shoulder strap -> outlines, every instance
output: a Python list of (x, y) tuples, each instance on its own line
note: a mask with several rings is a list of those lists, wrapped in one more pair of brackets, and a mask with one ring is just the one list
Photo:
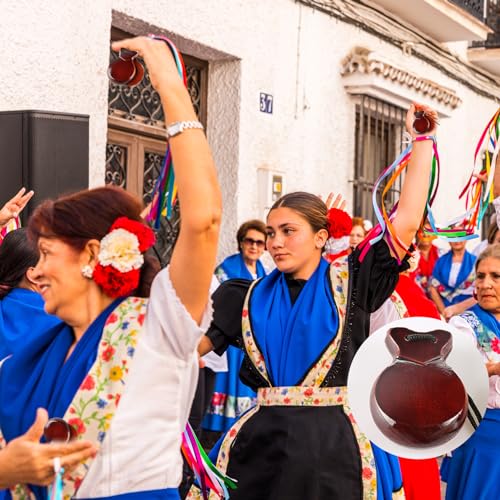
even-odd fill
[(336, 260), (330, 264), (328, 271), (331, 289), (337, 311), (338, 319), (338, 325), (337, 334), (333, 340), (324, 351), (322, 355), (309, 371), (300, 385), (310, 387), (320, 387), (331, 368), (336, 357), (343, 337), (348, 293), (348, 262), (346, 258)]
[(250, 360), (259, 373), (270, 386), (272, 385), (266, 368), (264, 357), (257, 345), (251, 327), (251, 323), (249, 313), (249, 305), (252, 292), (255, 286), (260, 282), (261, 278), (260, 278), (252, 282), (246, 295), (243, 307), (242, 316), (242, 336), (246, 352)]
[[(66, 412), (63, 418), (77, 430), (79, 439), (89, 440), (95, 443), (101, 443), (105, 438), (117, 409), (121, 396), (125, 389), (128, 375), (135, 351), (135, 347), (144, 322), (147, 307), (149, 299), (131, 297), (124, 300), (113, 312), (109, 317), (104, 328), (96, 359), (88, 374), (85, 378)], [(63, 494), (64, 498), (73, 498), (95, 458), (90, 458), (80, 464), (64, 482)]]

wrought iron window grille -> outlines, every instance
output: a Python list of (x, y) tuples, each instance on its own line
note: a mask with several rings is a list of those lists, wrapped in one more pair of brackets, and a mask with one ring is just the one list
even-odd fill
[[(392, 163), (403, 149), (403, 144), (405, 128), (406, 111), (399, 107), (378, 99), (365, 95), (360, 95), (356, 108), (355, 145), (354, 175), (351, 181), (353, 185), (353, 215), (376, 222), (372, 202), (372, 193), (375, 182), (383, 170)], [(401, 176), (388, 193), (386, 210), (390, 210), (398, 198), (401, 188), (402, 177)], [(377, 201), (380, 202), (381, 192), (377, 192)]]

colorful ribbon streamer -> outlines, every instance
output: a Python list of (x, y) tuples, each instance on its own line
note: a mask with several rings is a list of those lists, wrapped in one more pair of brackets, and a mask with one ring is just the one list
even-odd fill
[[(175, 182), (174, 167), (170, 151), (170, 147), (167, 143), (167, 148), (161, 168), (160, 173), (152, 193), (152, 202), (150, 211), (146, 218), (147, 222), (153, 222), (154, 229), (158, 230), (160, 227), (161, 216), (171, 217), (173, 208), (176, 202), (177, 189)], [(179, 75), (183, 81), (187, 88), (187, 75), (184, 62), (180, 53), (172, 41), (163, 36), (150, 34), (149, 37), (166, 42), (174, 58)]]
[(54, 481), (49, 487), (49, 500), (63, 500), (63, 481), (64, 469), (61, 465), (60, 458), (56, 456), (53, 460), (53, 464), (55, 475)]
[(214, 465), (202, 447), (197, 438), (189, 423), (187, 423), (182, 439), (181, 449), (184, 456), (195, 474), (197, 485), (200, 487), (204, 500), (208, 500), (209, 490), (214, 491), (221, 499), (229, 499), (229, 489), (236, 489), (236, 481), (222, 474)]
[[(464, 195), (466, 207), (470, 216), (470, 225), (479, 226), (486, 212), (488, 205), (494, 199), (493, 190), (493, 184), (497, 158), (500, 150), (500, 107), (489, 121), (482, 133), (476, 147), (474, 155), (474, 170), (476, 170), (480, 152), (484, 147), (485, 161), (484, 165), (479, 165), (478, 174), (473, 171), (465, 187), (460, 195), (461, 199)], [(478, 175), (482, 177), (486, 175), (487, 179), (485, 183)]]
[[(372, 194), (372, 199), (374, 210), (378, 223), (360, 245), (361, 254), (360, 261), (364, 258), (370, 247), (385, 237), (394, 255), (398, 256), (397, 246), (409, 254), (409, 248), (398, 238), (392, 222), (397, 209), (397, 202), (388, 214), (385, 201), (388, 193), (398, 178), (407, 167), (411, 156), (412, 144), (409, 144), (403, 152), (398, 156), (394, 162), (383, 171), (375, 183)], [(462, 241), (478, 237), (474, 232), (481, 221), (482, 215), (474, 217), (472, 204), (468, 205), (465, 213), (455, 218), (442, 227), (438, 227), (431, 207), (434, 201), (439, 187), (440, 171), (440, 163), (436, 140), (434, 136), (418, 136), (413, 141), (433, 140), (433, 153), (428, 194), (426, 205), (419, 229), (423, 234), (444, 238), (448, 241)], [(382, 190), (380, 207), (377, 201), (377, 193)], [(482, 197), (478, 194), (473, 197), (474, 204)], [(382, 184), (387, 179), (386, 186), (382, 189)], [(460, 227), (453, 226), (460, 222)]]
[(21, 227), (21, 225), (19, 217), (14, 217), (16, 218), (11, 219), (7, 225), (3, 228), (0, 231), (0, 245), (2, 241), (6, 234)]

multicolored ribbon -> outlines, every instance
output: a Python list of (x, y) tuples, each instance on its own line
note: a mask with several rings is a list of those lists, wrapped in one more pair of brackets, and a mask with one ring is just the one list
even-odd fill
[(0, 245), (2, 241), (6, 234), (21, 227), (21, 225), (19, 217), (14, 217), (16, 218), (11, 219), (5, 227), (0, 230)]
[(201, 490), (204, 500), (208, 500), (210, 490), (216, 493), (220, 498), (229, 499), (229, 489), (236, 489), (236, 481), (224, 475), (218, 471), (202, 447), (197, 438), (189, 423), (188, 422), (182, 437), (182, 443), (181, 448), (183, 455), (195, 474), (197, 484)]
[(64, 469), (61, 465), (60, 458), (56, 456), (53, 460), (53, 464), (55, 475), (54, 481), (49, 487), (49, 500), (63, 500), (63, 481)]
[[(479, 227), (489, 204), (494, 199), (493, 186), (497, 158), (500, 150), (500, 107), (489, 121), (482, 133), (476, 147), (474, 155), (474, 171), (476, 169), (480, 151), (484, 148), (484, 166), (480, 164), (479, 171), (479, 176), (473, 171), (459, 198), (466, 197), (465, 202), (467, 210), (470, 215), (469, 222), (471, 226)], [(487, 178), (486, 183), (481, 179), (485, 174)]]
[[(419, 231), (426, 235), (441, 237), (450, 242), (462, 241), (477, 238), (475, 232), (481, 221), (489, 202), (492, 198), (492, 186), (494, 170), (494, 165), (500, 146), (498, 141), (499, 133), (498, 121), (500, 114), (500, 109), (491, 120), (483, 134), (476, 149), (474, 160), (476, 162), (479, 150), (487, 131), (490, 131), (490, 140), (494, 146), (493, 160), (491, 162), (487, 151), (486, 171), (488, 175), (488, 180), (485, 195), (483, 183), (472, 175), (459, 198), (467, 193), (466, 206), (466, 212), (451, 220), (439, 228), (431, 208), (439, 188), (440, 168), (439, 154), (436, 141), (434, 136), (418, 136), (413, 141), (433, 140), (433, 153), (428, 194), (426, 204)], [(397, 209), (397, 202), (388, 213), (385, 207), (386, 196), (398, 178), (407, 167), (411, 156), (412, 143), (398, 156), (394, 162), (383, 171), (375, 183), (372, 194), (372, 199), (374, 210), (378, 223), (360, 245), (361, 252), (360, 259), (364, 258), (370, 247), (385, 237), (394, 255), (398, 255), (396, 246), (409, 253), (408, 247), (398, 237), (392, 223)], [(377, 202), (377, 195), (381, 189), (382, 191), (380, 208)], [(383, 189), (381, 184), (387, 179), (387, 183)]]
[[(177, 190), (175, 183), (174, 166), (172, 160), (169, 143), (167, 147), (161, 169), (152, 194), (152, 202), (150, 211), (146, 218), (147, 222), (153, 222), (153, 226), (156, 230), (160, 228), (160, 221), (162, 216), (171, 217), (173, 208), (176, 202)], [(184, 62), (180, 53), (171, 40), (163, 36), (150, 34), (148, 36), (155, 39), (164, 41), (170, 49), (175, 61), (179, 75), (187, 88), (187, 75)]]

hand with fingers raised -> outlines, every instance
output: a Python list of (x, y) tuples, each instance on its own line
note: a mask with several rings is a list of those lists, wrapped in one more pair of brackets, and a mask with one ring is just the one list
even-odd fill
[(330, 192), (327, 198), (325, 203), (328, 209), (334, 208), (345, 211), (346, 203), (346, 201), (340, 193), (336, 195), (332, 192)]
[(6, 202), (0, 210), (0, 230), (4, 227), (13, 219), (19, 216), (19, 215), (32, 197), (34, 193), (33, 191), (26, 192), (26, 189), (23, 187), (15, 196)]

